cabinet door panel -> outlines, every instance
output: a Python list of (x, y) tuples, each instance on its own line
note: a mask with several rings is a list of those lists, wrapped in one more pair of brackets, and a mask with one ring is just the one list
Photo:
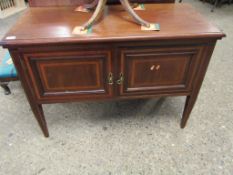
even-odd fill
[(43, 85), (47, 92), (48, 91), (58, 91), (79, 90), (84, 90), (101, 88), (101, 83), (103, 86), (103, 65), (102, 60), (93, 60), (85, 61), (77, 60), (79, 61), (74, 60), (70, 59), (72, 60), (67, 59), (66, 61), (56, 61), (58, 60), (50, 61), (37, 61), (36, 63), (39, 73), (40, 73)]
[(111, 51), (99, 51), (97, 52), (87, 51), (84, 52), (64, 52), (60, 53), (56, 52), (49, 53), (36, 53), (24, 54), (24, 61), (26, 65), (27, 69), (38, 99), (42, 100), (63, 99), (75, 98), (79, 99), (84, 98), (89, 98), (89, 96), (100, 98), (105, 97), (110, 97), (112, 94), (112, 86), (109, 85), (107, 81), (108, 75), (112, 70), (111, 61)]
[(124, 76), (124, 81), (120, 89), (120, 95), (143, 94), (164, 93), (173, 91), (182, 92), (187, 92), (191, 90), (191, 85), (192, 79), (195, 73), (196, 66), (199, 60), (200, 52), (201, 49), (197, 47), (190, 48), (186, 47), (182, 48), (163, 48), (141, 49), (121, 49), (120, 71)]

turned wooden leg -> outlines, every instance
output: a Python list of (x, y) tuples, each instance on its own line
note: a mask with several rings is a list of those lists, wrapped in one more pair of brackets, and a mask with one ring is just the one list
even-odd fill
[(44, 115), (43, 109), (41, 104), (35, 104), (30, 102), (31, 108), (38, 123), (45, 137), (49, 137), (49, 134), (46, 122)]
[(4, 90), (4, 94), (7, 95), (11, 94), (11, 92), (8, 86), (8, 82), (3, 82), (5, 83), (0, 83), (0, 85)]

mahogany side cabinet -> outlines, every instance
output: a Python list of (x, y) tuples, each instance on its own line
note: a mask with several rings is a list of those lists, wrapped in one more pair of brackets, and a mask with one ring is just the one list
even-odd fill
[(184, 128), (197, 98), (203, 80), (213, 51), (217, 40), (225, 36), (221, 31), (207, 21), (188, 4), (156, 4), (145, 6), (146, 10), (136, 11), (142, 18), (152, 22), (160, 23), (161, 31), (142, 31), (121, 7), (115, 6), (106, 8), (103, 18), (93, 26), (91, 34), (79, 35), (71, 34), (74, 28), (84, 23), (92, 15), (88, 13), (76, 12), (74, 7), (47, 7), (29, 8), (25, 13), (0, 42), (3, 47), (8, 49), (18, 72), (19, 77), (33, 112), (45, 136), (49, 136), (45, 118), (43, 113), (42, 104), (78, 101), (83, 100), (95, 100), (151, 98), (165, 96), (187, 96), (180, 126)]

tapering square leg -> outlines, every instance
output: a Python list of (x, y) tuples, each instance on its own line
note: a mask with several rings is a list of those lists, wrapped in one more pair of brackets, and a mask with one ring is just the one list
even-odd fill
[(180, 126), (181, 128), (185, 128), (186, 125), (189, 118), (191, 112), (194, 106), (195, 102), (197, 98), (197, 95), (193, 96), (195, 95), (189, 95), (191, 96), (187, 96), (186, 99), (186, 100), (184, 108), (183, 113), (181, 120)]
[(46, 121), (44, 115), (43, 109), (41, 104), (34, 104), (30, 103), (32, 110), (37, 121), (45, 137), (49, 137), (49, 134)]

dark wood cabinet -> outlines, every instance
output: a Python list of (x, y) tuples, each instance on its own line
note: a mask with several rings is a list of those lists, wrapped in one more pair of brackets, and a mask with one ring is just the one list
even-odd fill
[[(87, 13), (75, 12), (73, 7), (33, 8), (29, 9), (19, 21), (6, 35), (0, 43), (3, 47), (8, 48), (12, 57), (32, 110), (45, 136), (49, 136), (45, 118), (43, 113), (42, 104), (64, 102), (70, 102), (84, 100), (119, 100), (124, 99), (147, 98), (166, 96), (187, 96), (180, 126), (184, 128), (186, 124), (196, 100), (217, 40), (225, 36), (222, 32), (205, 20), (192, 8), (186, 4), (160, 4), (158, 5), (146, 5), (146, 10), (138, 12), (145, 20), (160, 22), (161, 28), (160, 32), (152, 31), (141, 31), (140, 26), (125, 18), (127, 14), (126, 12), (117, 10), (112, 7), (106, 9), (105, 17), (93, 26), (92, 33), (87, 35), (74, 35), (72, 32), (75, 26), (80, 25), (91, 15)], [(31, 28), (29, 33), (27, 28)]]

